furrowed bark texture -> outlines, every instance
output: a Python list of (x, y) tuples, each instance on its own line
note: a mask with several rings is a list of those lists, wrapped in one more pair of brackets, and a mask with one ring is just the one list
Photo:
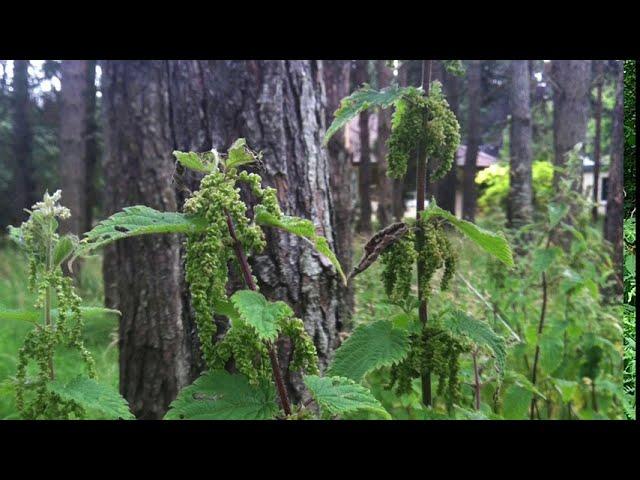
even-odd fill
[[(392, 179), (387, 176), (388, 163), (387, 160), (388, 149), (387, 144), (391, 129), (391, 109), (380, 109), (378, 113), (378, 133), (376, 145), (377, 158), (378, 162), (378, 200), (377, 217), (381, 228), (388, 226), (393, 220), (393, 202)], [(393, 73), (387, 65), (385, 60), (376, 60), (376, 70), (379, 89), (389, 86), (393, 77)]]
[(84, 60), (63, 60), (61, 66), (61, 85), (60, 138), (60, 183), (63, 194), (63, 204), (71, 210), (71, 218), (60, 222), (61, 231), (80, 235), (86, 227), (86, 181), (87, 173), (85, 158), (87, 145), (85, 136), (86, 124), (87, 100), (88, 61)]
[(620, 64), (616, 88), (616, 101), (613, 113), (612, 126), (611, 149), (609, 172), (609, 189), (607, 197), (607, 204), (604, 231), (604, 236), (613, 245), (613, 256), (614, 268), (618, 279), (616, 293), (621, 295), (623, 285), (622, 281), (623, 241), (623, 213), (624, 203), (623, 180), (624, 130), (624, 98), (623, 93), (624, 81), (622, 64)]
[[(351, 272), (353, 264), (353, 245), (354, 191), (352, 179), (354, 174), (351, 156), (346, 148), (343, 128), (332, 137), (327, 145), (332, 202), (332, 222), (334, 226), (335, 248), (337, 257), (345, 272)], [(341, 99), (350, 94), (350, 84), (351, 60), (328, 60), (322, 62), (322, 66), (326, 97), (325, 122), (327, 126), (332, 122), (334, 113), (339, 106)], [(354, 309), (354, 286), (351, 282), (347, 288), (337, 288), (339, 318), (342, 325), (348, 323)]]
[[(332, 247), (336, 245), (332, 215), (332, 205), (329, 163), (326, 152), (322, 146), (322, 136), (325, 129), (325, 114), (321, 63), (316, 61), (168, 61), (165, 66), (169, 76), (171, 123), (174, 148), (204, 150), (214, 147), (224, 152), (236, 138), (244, 137), (252, 148), (263, 151), (264, 168), (259, 171), (265, 184), (277, 189), (279, 201), (285, 213), (311, 219), (314, 223), (318, 233), (327, 237)], [(326, 366), (336, 345), (342, 321), (338, 307), (337, 291), (342, 288), (330, 264), (301, 239), (272, 228), (265, 228), (268, 245), (264, 252), (250, 260), (262, 293), (270, 299), (286, 301), (303, 321), (317, 348), (322, 368)], [(292, 400), (302, 400), (303, 386), (299, 375), (287, 373), (285, 379)], [(293, 351), (288, 340), (278, 343), (279, 362), (285, 372)]]
[[(122, 311), (119, 330), (120, 370), (120, 390), (136, 416), (143, 419), (157, 419), (162, 417), (179, 390), (190, 382), (185, 330), (182, 320), (181, 271), (179, 240), (176, 235), (153, 235), (119, 241), (105, 250), (104, 263), (105, 297), (107, 306)], [(110, 215), (126, 206), (144, 204), (159, 210), (176, 211), (177, 205), (172, 178), (174, 163), (171, 154), (173, 147), (168, 126), (168, 102), (166, 68), (163, 61), (106, 61), (103, 65), (103, 78), (106, 149), (104, 159), (105, 188), (104, 197), (105, 215)]]
[(602, 98), (604, 79), (604, 71), (605, 61), (596, 61), (595, 69), (596, 71), (596, 101), (594, 115), (595, 126), (594, 145), (594, 159), (593, 182), (593, 199), (594, 205), (592, 209), (592, 217), (594, 222), (597, 221), (598, 214), (599, 192), (600, 173), (601, 161), (601, 138), (602, 102)]
[(96, 107), (96, 92), (95, 77), (97, 60), (88, 60), (88, 70), (86, 82), (86, 107), (85, 130), (86, 149), (85, 152), (86, 174), (85, 189), (86, 193), (85, 222), (84, 231), (89, 231), (92, 227), (93, 223), (94, 209), (99, 203), (98, 198), (99, 194), (95, 185), (98, 167), (98, 160), (99, 156), (98, 147), (98, 123)]
[[(370, 111), (366, 109), (360, 113), (359, 118), (360, 156), (358, 179), (359, 200), (360, 210), (359, 218), (355, 229), (360, 233), (368, 234), (372, 232), (372, 224), (371, 219), (372, 211), (370, 194), (371, 180), (371, 167), (370, 148), (369, 121)], [(364, 83), (369, 82), (368, 65), (369, 60), (358, 60), (356, 64), (356, 70), (355, 75), (358, 88)]]
[(468, 90), (469, 106), (467, 128), (467, 145), (464, 169), (463, 182), (463, 196), (462, 215), (465, 220), (474, 221), (477, 202), (477, 188), (475, 183), (476, 167), (477, 157), (481, 140), (480, 116), (481, 96), (482, 92), (481, 85), (481, 71), (482, 65), (480, 60), (471, 60), (468, 69)]
[(530, 82), (527, 61), (517, 60), (511, 62), (511, 83), (510, 87), (511, 113), (510, 148), (510, 180), (507, 211), (509, 225), (514, 229), (530, 223), (533, 214), (532, 199), (532, 160), (531, 139)]
[[(553, 103), (554, 159), (554, 164), (560, 167), (564, 166), (566, 161), (565, 154), (569, 151), (579, 142), (585, 142), (589, 109), (589, 96), (591, 76), (591, 60), (553, 60), (551, 64), (551, 78), (554, 91)], [(582, 182), (582, 175), (576, 175), (571, 187), (575, 190), (580, 190)], [(554, 177), (554, 190), (558, 185), (559, 179), (571, 173), (555, 172)]]

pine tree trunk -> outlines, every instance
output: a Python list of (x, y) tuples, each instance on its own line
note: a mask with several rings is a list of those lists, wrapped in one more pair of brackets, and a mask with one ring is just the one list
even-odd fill
[[(589, 96), (591, 73), (591, 60), (553, 60), (551, 67), (551, 78), (554, 91), (553, 106), (554, 154), (554, 164), (559, 167), (563, 167), (566, 162), (565, 156), (578, 142), (585, 142), (589, 108)], [(554, 189), (557, 189), (560, 178), (572, 175), (572, 188), (577, 191), (581, 191), (582, 183), (582, 175), (575, 172), (565, 172), (555, 171), (554, 176)]]
[[(333, 201), (332, 216), (332, 223), (334, 224), (336, 253), (337, 257), (345, 272), (351, 271), (353, 263), (353, 224), (354, 212), (352, 180), (353, 174), (353, 167), (350, 155), (345, 144), (344, 129), (340, 129), (330, 140), (327, 147), (330, 176), (331, 193)], [(339, 106), (341, 99), (350, 94), (350, 83), (351, 61), (347, 60), (329, 60), (323, 62), (323, 74), (326, 98), (325, 120), (327, 127), (332, 122), (334, 113)], [(351, 282), (347, 288), (337, 288), (339, 319), (343, 325), (348, 322), (351, 317), (354, 306), (354, 289)]]
[[(393, 222), (393, 191), (392, 180), (387, 175), (387, 171), (388, 167), (387, 158), (388, 151), (387, 142), (391, 129), (391, 112), (387, 109), (380, 109), (378, 113), (378, 132), (376, 144), (376, 155), (378, 162), (378, 203), (377, 216), (380, 228), (383, 228)], [(386, 65), (386, 60), (376, 60), (376, 68), (379, 90), (390, 85), (392, 77), (392, 72)]]
[[(157, 419), (162, 417), (180, 389), (190, 382), (187, 337), (182, 319), (183, 305), (181, 293), (182, 277), (179, 241), (177, 235), (156, 235), (123, 240), (105, 249), (104, 261), (105, 298), (107, 306), (122, 311), (119, 330), (120, 372), (120, 392), (128, 400), (135, 415), (143, 419)], [(103, 67), (103, 94), (105, 121), (105, 152), (103, 168), (105, 177), (104, 215), (110, 215), (126, 206), (143, 204), (162, 211), (176, 211), (177, 205), (172, 178), (174, 163), (171, 154), (173, 147), (169, 130), (169, 118), (166, 67), (164, 61), (105, 61)]]
[[(9, 200), (11, 213), (10, 224), (19, 226), (22, 221), (26, 220), (27, 215), (23, 209), (29, 208), (35, 203), (37, 196), (35, 190), (35, 186), (32, 176), (33, 169), (32, 162), (33, 133), (29, 119), (29, 110), (30, 106), (29, 91), (28, 60), (15, 60), (14, 64), (13, 83), (13, 159), (12, 163), (13, 169), (13, 191)], [(37, 192), (40, 196), (44, 192)]]
[(462, 214), (463, 218), (469, 221), (474, 221), (477, 202), (477, 188), (475, 182), (477, 157), (481, 140), (480, 117), (481, 95), (481, 71), (482, 65), (480, 60), (472, 60), (469, 65), (468, 72), (468, 90), (469, 108), (467, 126), (467, 146), (465, 160), (463, 180), (463, 197)]
[(511, 62), (511, 87), (510, 91), (511, 111), (510, 152), (510, 181), (507, 212), (509, 227), (514, 228), (519, 228), (531, 222), (533, 210), (532, 201), (532, 168), (530, 90), (529, 91), (530, 81), (527, 61), (517, 60)]
[(84, 60), (63, 60), (61, 67), (61, 85), (60, 130), (60, 184), (63, 194), (63, 204), (71, 210), (71, 217), (60, 224), (61, 231), (80, 235), (86, 227), (86, 179), (87, 175), (86, 162), (86, 123), (87, 103), (88, 61)]
[(601, 165), (601, 138), (602, 102), (602, 97), (604, 78), (604, 65), (605, 61), (596, 61), (596, 100), (594, 116), (595, 125), (594, 148), (593, 191), (593, 199), (594, 205), (592, 211), (593, 222), (597, 221), (598, 214), (599, 196), (600, 169)]
[[(321, 142), (325, 126), (322, 69), (318, 61), (169, 61), (171, 121), (174, 148), (206, 150), (212, 147), (224, 152), (236, 138), (244, 137), (252, 148), (263, 151), (264, 171), (260, 172), (265, 184), (275, 187), (284, 213), (312, 219), (319, 234), (325, 235), (333, 249), (336, 245), (335, 227), (333, 219), (329, 164), (326, 152)], [(336, 292), (343, 288), (329, 263), (301, 239), (277, 230), (266, 228), (268, 248), (251, 262), (262, 292), (270, 299), (287, 301), (303, 321), (318, 350), (321, 366), (326, 367), (338, 340), (338, 332), (342, 325)], [(301, 400), (303, 387), (299, 374), (288, 374), (286, 380), (292, 400)], [(280, 362), (285, 372), (292, 353), (290, 343), (282, 341), (278, 345)]]
[[(356, 227), (357, 233), (370, 234), (372, 231), (372, 226), (371, 219), (372, 211), (370, 194), (371, 180), (370, 137), (369, 132), (369, 122), (370, 112), (368, 109), (360, 112), (359, 119), (360, 161), (358, 171), (358, 179), (359, 201), (360, 208), (359, 217)], [(368, 60), (358, 60), (355, 73), (358, 86), (370, 81), (367, 69)]]
[(623, 229), (623, 210), (624, 206), (623, 179), (624, 127), (624, 97), (623, 93), (624, 77), (622, 65), (620, 64), (616, 88), (616, 101), (613, 113), (612, 124), (611, 149), (608, 182), (609, 182), (604, 230), (604, 237), (613, 245), (613, 253), (612, 258), (614, 265), (614, 270), (618, 278), (616, 291), (617, 295), (622, 293)]
[[(436, 194), (437, 205), (455, 215), (456, 200), (457, 172), (458, 168), (457, 163), (457, 153), (452, 166), (452, 167), (439, 182)], [(459, 113), (460, 97), (460, 78), (446, 71), (443, 72), (443, 89), (450, 107), (455, 116), (458, 117)]]
[(96, 66), (97, 62), (94, 60), (88, 60), (88, 67), (86, 97), (85, 138), (86, 142), (85, 158), (86, 168), (86, 177), (85, 184), (86, 188), (85, 231), (89, 231), (92, 227), (93, 223), (94, 210), (98, 204), (98, 193), (96, 189), (96, 180), (98, 165), (98, 132), (96, 102), (96, 87), (95, 82)]

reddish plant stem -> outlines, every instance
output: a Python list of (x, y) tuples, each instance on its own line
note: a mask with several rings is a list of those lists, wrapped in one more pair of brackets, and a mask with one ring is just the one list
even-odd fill
[(480, 405), (481, 389), (482, 385), (480, 381), (480, 377), (477, 362), (477, 358), (478, 350), (474, 350), (472, 353), (473, 364), (474, 374), (475, 399), (475, 409), (480, 411)]
[[(427, 180), (427, 160), (423, 145), (418, 145), (417, 152), (417, 177), (416, 181), (417, 193), (416, 218), (420, 226), (421, 215), (425, 207), (425, 203)], [(419, 309), (419, 318), (423, 326), (427, 324), (428, 318), (427, 300), (423, 295), (424, 288), (423, 287), (425, 272), (425, 268), (424, 261), (418, 255), (417, 264), (418, 287)], [(429, 406), (432, 404), (431, 381), (430, 370), (426, 370), (421, 374), (422, 392), (422, 401), (425, 406)], [(423, 60), (422, 65), (422, 86), (426, 96), (429, 96), (431, 71), (431, 60)], [(416, 243), (419, 252), (423, 251), (425, 240), (424, 232), (423, 228), (417, 228)]]
[[(237, 237), (234, 225), (228, 210), (225, 209), (226, 220), (229, 232), (233, 242), (233, 247), (243, 274), (244, 280), (248, 288), (254, 291), (257, 290), (248, 262), (241, 243)], [(275, 348), (273, 344), (268, 342), (268, 351), (275, 382), (283, 410), (286, 416), (291, 415), (291, 410), (290, 403), (284, 382), (281, 369), (279, 365)]]

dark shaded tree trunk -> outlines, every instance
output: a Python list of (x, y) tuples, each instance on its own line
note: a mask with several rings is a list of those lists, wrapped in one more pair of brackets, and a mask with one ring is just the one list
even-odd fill
[(530, 80), (527, 61), (515, 60), (511, 62), (511, 83), (510, 87), (511, 115), (510, 144), (510, 182), (507, 209), (508, 223), (511, 228), (519, 228), (531, 222), (533, 210), (532, 201), (532, 157), (531, 140), (532, 136), (531, 125), (530, 96)]
[(611, 150), (608, 181), (609, 182), (606, 213), (604, 228), (604, 237), (612, 244), (613, 250), (612, 258), (617, 278), (617, 284), (616, 293), (621, 295), (623, 286), (622, 280), (623, 242), (623, 212), (624, 204), (623, 181), (624, 127), (624, 97), (623, 93), (624, 77), (622, 65), (620, 66), (616, 86), (616, 101), (613, 113), (612, 124)]
[[(550, 77), (554, 91), (553, 104), (554, 158), (554, 164), (559, 167), (563, 167), (566, 162), (565, 156), (577, 143), (585, 141), (589, 107), (589, 95), (591, 75), (591, 60), (553, 60), (551, 64)], [(582, 183), (582, 175), (577, 172), (566, 172), (555, 171), (554, 176), (554, 189), (557, 189), (561, 178), (571, 176), (572, 188), (577, 191), (581, 191)]]
[[(378, 113), (378, 132), (376, 144), (376, 155), (378, 162), (378, 202), (377, 217), (381, 229), (393, 222), (393, 192), (392, 179), (386, 175), (388, 167), (387, 158), (388, 151), (387, 142), (391, 129), (391, 112), (387, 109), (380, 109)], [(392, 71), (387, 66), (385, 60), (376, 60), (376, 70), (379, 90), (390, 85), (393, 75)]]
[[(344, 129), (340, 129), (330, 140), (327, 147), (332, 201), (332, 222), (334, 226), (336, 255), (345, 272), (351, 271), (353, 263), (353, 226), (354, 210), (352, 181), (353, 173), (352, 159), (346, 147)], [(327, 127), (332, 121), (334, 112), (339, 106), (341, 99), (350, 94), (351, 60), (329, 60), (323, 62), (323, 74), (326, 100), (325, 119)], [(347, 323), (351, 317), (354, 306), (354, 288), (351, 282), (347, 288), (337, 288), (339, 318), (343, 325)]]
[(463, 218), (469, 221), (474, 221), (477, 202), (477, 188), (475, 182), (477, 156), (479, 151), (481, 140), (480, 115), (481, 100), (481, 73), (482, 63), (478, 60), (472, 60), (469, 65), (467, 74), (468, 76), (468, 87), (467, 91), (469, 102), (469, 106), (467, 126), (467, 144), (464, 169), (463, 182), (463, 195), (462, 214)]
[(86, 143), (85, 161), (86, 167), (86, 178), (85, 183), (86, 187), (85, 232), (92, 228), (93, 222), (94, 210), (98, 204), (98, 193), (96, 187), (98, 164), (98, 131), (96, 105), (96, 87), (95, 82), (96, 66), (97, 62), (89, 59), (87, 76), (86, 103), (85, 137)]
[(601, 162), (601, 139), (602, 101), (602, 95), (604, 79), (604, 67), (605, 61), (596, 61), (596, 99), (594, 115), (595, 126), (594, 149), (593, 193), (593, 199), (594, 205), (592, 209), (592, 216), (594, 223), (597, 219), (598, 215), (599, 193), (600, 172)]
[[(392, 183), (393, 209), (393, 216), (396, 221), (402, 221), (406, 210), (405, 199), (407, 186), (405, 181), (406, 179), (406, 175), (404, 179), (393, 179)], [(408, 69), (409, 63), (403, 60), (398, 70), (398, 84), (401, 86), (407, 86), (408, 78)], [(410, 166), (408, 166), (408, 171), (411, 171)]]
[[(438, 205), (442, 208), (454, 214), (456, 213), (456, 180), (458, 167), (457, 166), (457, 154), (452, 167), (442, 179), (438, 182), (438, 186), (436, 192), (436, 200)], [(459, 117), (460, 95), (460, 77), (443, 70), (443, 89), (450, 107), (455, 116)]]
[[(284, 212), (313, 220), (319, 234), (325, 235), (333, 249), (337, 245), (333, 220), (329, 159), (321, 143), (325, 125), (322, 67), (319, 61), (169, 61), (171, 120), (174, 148), (205, 150), (213, 147), (225, 151), (237, 137), (244, 137), (252, 148), (263, 151), (264, 171), (260, 172), (265, 184), (275, 187)], [(262, 254), (250, 259), (262, 291), (268, 298), (287, 301), (303, 321), (317, 348), (322, 369), (326, 367), (338, 340), (338, 332), (342, 327), (337, 291), (343, 288), (329, 263), (301, 239), (277, 230), (266, 228), (268, 246)], [(304, 396), (300, 375), (288, 373), (285, 378), (292, 400), (300, 400)], [(278, 345), (280, 363), (285, 371), (292, 354), (290, 342), (280, 341)]]
[[(370, 194), (371, 180), (371, 169), (370, 146), (369, 124), (370, 110), (364, 110), (359, 116), (360, 161), (358, 171), (358, 185), (360, 212), (356, 228), (357, 232), (369, 235), (372, 231), (371, 215), (372, 211)], [(356, 64), (355, 79), (359, 87), (365, 82), (369, 83), (368, 64), (368, 60), (358, 60)]]
[(13, 85), (13, 159), (12, 163), (13, 169), (13, 191), (10, 199), (11, 225), (18, 225), (28, 217), (23, 209), (32, 207), (38, 197), (35, 191), (35, 185), (32, 175), (33, 170), (32, 161), (33, 135), (29, 117), (30, 102), (29, 93), (29, 78), (28, 74), (29, 60), (14, 60)]
[(63, 194), (64, 203), (71, 211), (71, 218), (60, 222), (61, 231), (80, 235), (86, 227), (86, 214), (87, 170), (86, 159), (87, 147), (86, 143), (88, 74), (89, 66), (87, 60), (63, 60), (61, 66), (61, 83), (60, 132), (60, 183)]
[[(123, 240), (106, 249), (104, 257), (105, 300), (108, 307), (122, 311), (119, 330), (120, 393), (128, 400), (135, 415), (143, 419), (160, 419), (180, 389), (190, 382), (187, 337), (182, 319), (184, 305), (181, 294), (182, 276), (179, 238), (175, 235), (157, 235)], [(103, 93), (105, 124), (105, 152), (103, 168), (105, 176), (104, 208), (107, 216), (126, 206), (144, 204), (159, 210), (176, 211), (178, 205), (172, 181), (174, 162), (172, 158), (173, 143), (170, 136), (166, 65), (164, 61), (106, 61), (103, 65)]]

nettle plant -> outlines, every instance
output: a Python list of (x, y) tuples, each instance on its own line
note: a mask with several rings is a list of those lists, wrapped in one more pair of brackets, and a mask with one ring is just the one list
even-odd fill
[[(120, 312), (103, 308), (81, 306), (81, 298), (76, 294), (71, 277), (63, 275), (61, 264), (69, 258), (78, 244), (78, 239), (72, 235), (58, 235), (58, 219), (70, 218), (70, 210), (58, 204), (62, 194), (59, 189), (52, 196), (45, 192), (43, 201), (35, 203), (29, 211), (29, 219), (18, 228), (10, 227), (10, 236), (27, 254), (29, 261), (29, 289), (38, 294), (33, 310), (12, 310), (0, 308), (0, 319), (31, 322), (35, 326), (26, 336), (18, 355), (17, 372), (13, 383), (17, 408), (22, 417), (28, 419), (77, 419), (86, 417), (88, 413), (108, 418), (133, 418), (125, 400), (114, 389), (97, 381), (94, 360), (82, 341), (83, 319)], [(77, 351), (84, 367), (84, 373), (67, 382), (56, 377), (55, 354), (61, 347)]]
[[(392, 224), (374, 235), (365, 245), (363, 258), (351, 274), (350, 279), (363, 272), (379, 258), (383, 264), (382, 282), (390, 302), (403, 308), (404, 314), (358, 326), (336, 352), (327, 374), (363, 382), (367, 374), (388, 367), (390, 375), (388, 386), (400, 394), (410, 391), (414, 379), (421, 379), (422, 403), (432, 407), (431, 374), (438, 378), (436, 396), (450, 414), (458, 404), (460, 396), (460, 355), (469, 353), (475, 358), (480, 350), (490, 352), (500, 379), (503, 371), (506, 354), (504, 341), (486, 322), (476, 319), (459, 309), (451, 308), (428, 314), (427, 305), (434, 292), (434, 275), (441, 270), (439, 289), (447, 290), (455, 273), (457, 254), (447, 235), (444, 225), (449, 225), (507, 266), (513, 266), (512, 252), (503, 235), (484, 230), (438, 207), (432, 198), (426, 209), (424, 204), (428, 171), (432, 179), (442, 178), (452, 166), (460, 138), (459, 125), (443, 95), (439, 81), (429, 83), (430, 61), (423, 64), (424, 88), (391, 86), (379, 91), (365, 85), (343, 100), (325, 137), (325, 142), (338, 130), (365, 109), (393, 107), (392, 128), (388, 143), (388, 175), (394, 179), (406, 176), (408, 160), (414, 154), (417, 158), (417, 219)], [(412, 292), (413, 269), (417, 270), (417, 297)]]
[[(175, 151), (174, 155), (183, 167), (204, 174), (199, 187), (184, 204), (184, 212), (160, 212), (146, 206), (127, 207), (100, 223), (88, 233), (75, 251), (74, 258), (120, 239), (146, 234), (181, 233), (186, 235), (186, 271), (203, 358), (207, 369), (194, 383), (181, 391), (166, 415), (166, 419), (265, 419), (282, 418), (295, 419), (314, 418), (318, 410), (321, 419), (365, 411), (386, 419), (389, 415), (367, 389), (350, 379), (336, 375), (328, 377), (319, 376), (317, 352), (301, 321), (286, 302), (267, 300), (260, 291), (247, 258), (260, 252), (266, 246), (263, 227), (275, 227), (303, 238), (330, 261), (345, 284), (347, 280), (325, 237), (317, 235), (312, 221), (282, 214), (274, 188), (261, 186), (261, 176), (242, 169), (261, 160), (261, 155), (248, 148), (244, 139), (237, 139), (225, 155), (214, 150), (202, 153)], [(279, 336), (289, 337), (293, 347), (293, 355), (288, 369), (300, 372), (318, 408), (313, 410), (307, 405), (292, 406), (283, 380), (284, 376), (277, 357), (276, 342)], [(240, 184), (247, 184), (255, 201), (252, 205), (253, 219), (248, 217), (248, 206), (240, 195)], [(246, 288), (228, 294), (232, 271), (239, 272)], [(229, 327), (222, 336), (218, 334), (213, 314), (228, 318)], [(233, 374), (226, 368), (232, 363)]]

